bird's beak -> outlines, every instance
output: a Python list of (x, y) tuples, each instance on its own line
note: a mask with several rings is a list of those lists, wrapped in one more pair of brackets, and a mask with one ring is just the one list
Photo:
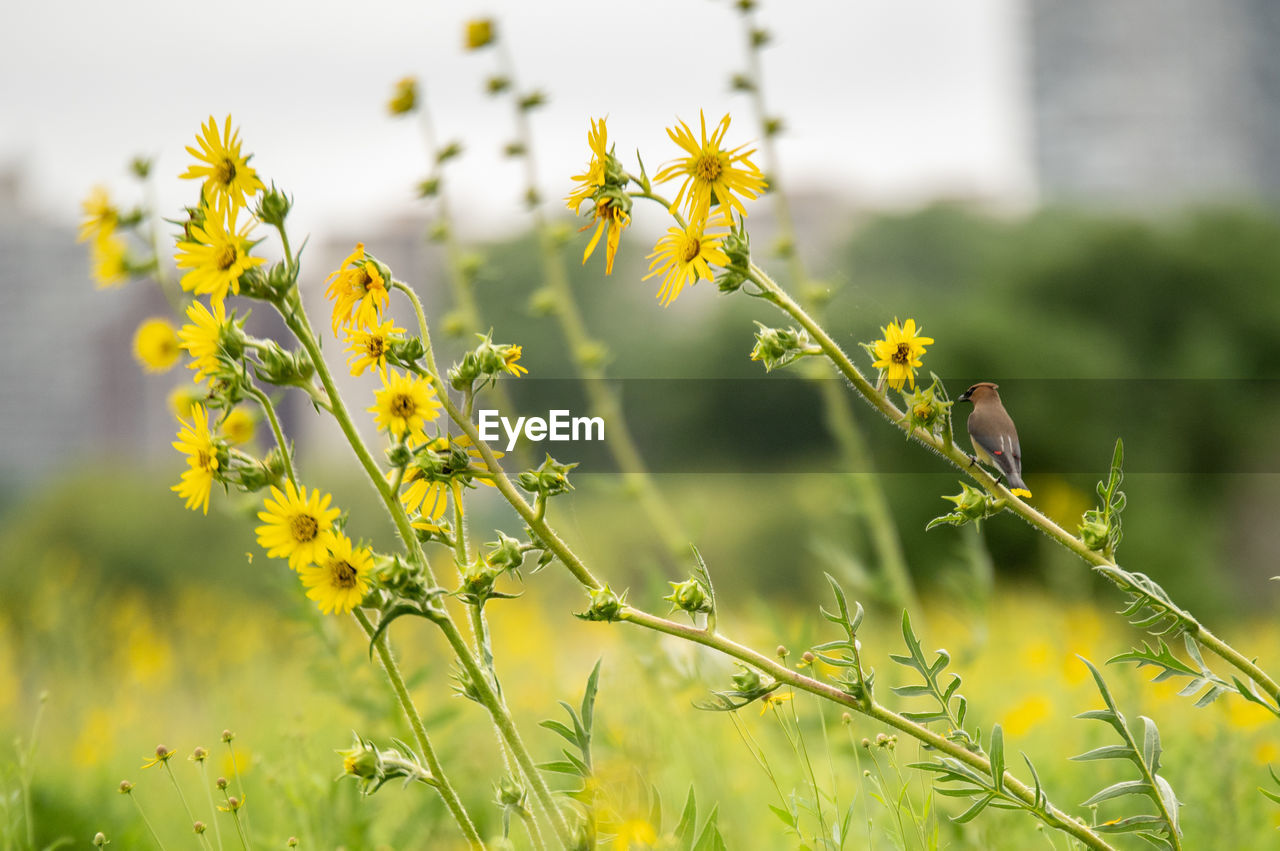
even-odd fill
[(957, 401), (970, 401), (971, 391), (967, 389), (964, 393), (957, 398)]

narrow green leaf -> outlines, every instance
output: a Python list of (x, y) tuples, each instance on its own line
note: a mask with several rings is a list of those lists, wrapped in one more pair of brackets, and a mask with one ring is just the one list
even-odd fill
[(1070, 757), (1071, 761), (1086, 761), (1108, 759), (1135, 759), (1138, 755), (1127, 745), (1110, 745), (1097, 748), (1082, 754)]
[(552, 730), (572, 744), (577, 744), (577, 738), (575, 733), (562, 723), (558, 721), (549, 719), (539, 722), (539, 726)]
[(1105, 788), (1081, 804), (1082, 807), (1089, 807), (1106, 800), (1128, 795), (1139, 794), (1149, 795), (1151, 791), (1150, 785), (1144, 780), (1133, 780), (1131, 781), (1122, 781)]
[(692, 847), (696, 830), (697, 814), (696, 798), (694, 789), (691, 785), (678, 825), (675, 830), (675, 835), (682, 844), (685, 851), (689, 851)]
[(598, 682), (602, 659), (598, 659), (588, 679), (581, 706), (581, 713), (582, 725), (585, 729), (585, 742), (590, 742), (595, 702), (598, 690)]
[(1048, 802), (1047, 797), (1043, 790), (1041, 782), (1037, 772), (1032, 762), (1027, 755), (1023, 751), (1022, 755), (1025, 763), (1026, 763), (1034, 781), (1035, 801), (1034, 805), (1037, 810), (1044, 810)]
[(581, 776), (578, 767), (571, 762), (565, 761), (554, 761), (540, 764), (537, 767), (542, 770), (566, 774), (576, 776)]
[(694, 846), (693, 851), (728, 851), (718, 829), (717, 821), (718, 817), (718, 803), (711, 811), (699, 837), (697, 842)]
[(1158, 773), (1162, 754), (1162, 747), (1158, 730), (1154, 720), (1144, 716), (1138, 716), (1144, 727), (1143, 750), (1143, 758), (1150, 771), (1154, 775)]
[(962, 824), (966, 823), (977, 817), (992, 801), (995, 796), (990, 794), (980, 798), (971, 806), (961, 814), (951, 819), (952, 822)]
[(775, 805), (769, 805), (769, 809), (788, 827), (795, 829), (796, 825), (795, 816), (782, 808)]
[(649, 824), (653, 826), (656, 831), (661, 832), (662, 818), (661, 796), (657, 786), (651, 784), (651, 793), (652, 805), (650, 809)]
[(1159, 775), (1154, 775), (1155, 782), (1158, 793), (1172, 821), (1171, 828), (1180, 835), (1179, 818), (1179, 812), (1180, 804), (1172, 787), (1165, 778)]
[(1003, 732), (1001, 727), (998, 723), (993, 725), (989, 747), (989, 758), (991, 769), (991, 775), (994, 786), (995, 792), (1003, 792), (1004, 784), (1003, 776), (1005, 768)]
[(1156, 815), (1141, 814), (1121, 819), (1111, 820), (1092, 827), (1094, 831), (1101, 833), (1114, 833), (1133, 832), (1143, 830), (1167, 828), (1162, 818)]

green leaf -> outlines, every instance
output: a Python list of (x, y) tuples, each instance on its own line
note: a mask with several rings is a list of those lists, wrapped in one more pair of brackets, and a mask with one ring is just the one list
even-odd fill
[(1156, 815), (1141, 814), (1121, 819), (1112, 820), (1092, 827), (1094, 831), (1101, 833), (1119, 833), (1153, 829), (1158, 830), (1167, 828), (1162, 818)]
[(783, 809), (775, 805), (769, 805), (769, 809), (787, 826), (793, 829), (796, 829), (796, 819), (794, 815)]
[(539, 726), (553, 731), (568, 741), (572, 744), (578, 744), (578, 740), (576, 734), (562, 723), (558, 721), (549, 719), (539, 722)]
[(1041, 781), (1033, 764), (1026, 754), (1022, 753), (1023, 758), (1028, 767), (1034, 781), (1035, 803), (1035, 808), (1039, 810), (1045, 809), (1048, 803), (1047, 796), (1043, 790)]
[(580, 776), (579, 769), (574, 763), (566, 761), (554, 761), (540, 764), (537, 767), (542, 770), (566, 774), (576, 776)]
[(1144, 716), (1138, 716), (1144, 727), (1143, 752), (1143, 759), (1153, 775), (1158, 774), (1162, 752), (1162, 747), (1157, 726), (1153, 720)]
[(718, 815), (718, 803), (712, 810), (692, 851), (728, 851), (718, 829), (717, 821)]
[(995, 796), (990, 793), (980, 798), (972, 805), (961, 814), (951, 819), (952, 822), (960, 824), (966, 823), (977, 817), (993, 800)]
[(697, 814), (696, 798), (694, 788), (690, 786), (680, 820), (675, 830), (675, 835), (687, 851), (692, 848), (696, 828)]
[(1121, 781), (1103, 789), (1081, 804), (1082, 807), (1089, 807), (1101, 802), (1123, 796), (1137, 794), (1150, 795), (1151, 786), (1144, 780), (1132, 780), (1130, 781)]
[(1109, 745), (1097, 748), (1082, 754), (1070, 757), (1071, 761), (1086, 761), (1108, 759), (1135, 759), (1136, 753), (1126, 745)]
[(1001, 727), (998, 723), (993, 725), (989, 747), (989, 757), (992, 781), (996, 792), (1003, 792), (1004, 784), (1003, 776), (1005, 768), (1003, 732)]
[(1180, 804), (1172, 787), (1165, 778), (1154, 774), (1155, 783), (1160, 797), (1172, 821), (1171, 826), (1176, 833), (1181, 833), (1179, 826), (1179, 812)]

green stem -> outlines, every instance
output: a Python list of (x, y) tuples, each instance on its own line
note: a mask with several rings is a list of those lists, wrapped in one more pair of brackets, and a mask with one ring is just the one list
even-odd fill
[[(990, 776), (991, 770), (990, 762), (980, 754), (968, 750), (929, 729), (883, 707), (873, 701), (864, 702), (833, 686), (802, 675), (766, 656), (737, 643), (720, 634), (709, 633), (699, 628), (678, 623), (626, 606), (620, 616), (620, 620), (709, 647), (757, 668), (777, 680), (840, 705), (895, 728), (936, 750), (946, 754)], [(1113, 847), (1082, 823), (1049, 804), (1043, 811), (1035, 809), (1036, 798), (1034, 791), (1006, 772), (1004, 776), (1004, 787), (1033, 814), (1052, 827), (1065, 831), (1089, 847), (1096, 849), (1109, 849)]]
[[(402, 712), (410, 724), (418, 747), (435, 781), (434, 785), (471, 848), (484, 848), (484, 844), (470, 817), (449, 780), (430, 740), (415, 705), (388, 645), (387, 637), (383, 633), (373, 645), (398, 701)], [(371, 638), (374, 633), (374, 627), (364, 612), (358, 608), (352, 612), (364, 633)]]
[[(157, 834), (142, 808), (140, 803), (131, 791), (127, 794), (132, 800), (139, 814), (152, 838), (155, 842), (158, 848), (164, 851), (165, 846)], [(34, 841), (30, 846), (34, 848)]]
[(210, 814), (210, 820), (213, 826), (217, 845), (219, 851), (223, 848), (220, 832), (220, 828), (217, 816), (217, 812), (212, 793), (212, 786), (208, 781), (207, 758), (200, 760), (200, 769), (202, 781), (206, 791), (208, 805)]
[(267, 417), (275, 440), (279, 449), (288, 479), (297, 487), (298, 483), (294, 470), (289, 449), (273, 405), (266, 393), (252, 385), (246, 384), (247, 392), (257, 400)]
[[(1088, 548), (1084, 543), (1008, 490), (954, 444), (919, 428), (909, 433), (911, 439), (944, 458), (1032, 526), (1097, 568), (1123, 569), (1104, 555)], [(845, 353), (810, 315), (758, 266), (751, 264), (750, 279), (763, 290), (764, 297), (797, 320), (864, 400), (902, 431), (909, 431), (903, 413), (862, 375)], [(1260, 668), (1206, 628), (1187, 612), (1179, 610), (1189, 624), (1188, 629), (1201, 644), (1250, 678), (1274, 700), (1280, 704), (1280, 686)]]

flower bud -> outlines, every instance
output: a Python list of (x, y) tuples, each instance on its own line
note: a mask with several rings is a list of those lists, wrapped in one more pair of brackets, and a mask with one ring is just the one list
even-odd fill
[(111, 843), (101, 831), (95, 834), (93, 841), (93, 845), (99, 849)]
[(737, 691), (750, 694), (760, 691), (764, 686), (762, 678), (758, 671), (740, 664), (738, 672), (733, 675), (732, 681)]
[(588, 611), (581, 613), (575, 613), (575, 616), (587, 621), (614, 621), (618, 620), (626, 603), (626, 591), (619, 595), (614, 593), (606, 583), (605, 587), (588, 590), (591, 603)]
[(485, 84), (485, 90), (491, 96), (500, 94), (510, 88), (511, 82), (509, 78), (499, 75), (493, 75), (486, 79)]
[(441, 184), (438, 177), (433, 176), (419, 181), (416, 187), (418, 197), (424, 199), (435, 197), (439, 193)]
[(522, 785), (508, 774), (503, 777), (496, 786), (497, 798), (498, 803), (505, 807), (521, 805), (525, 797), (526, 793)]
[(464, 45), (467, 50), (476, 50), (490, 45), (495, 39), (495, 29), (493, 20), (488, 18), (470, 19), (466, 24)]
[(255, 212), (258, 218), (266, 225), (278, 228), (282, 228), (294, 202), (291, 197), (277, 188), (273, 182), (271, 188), (263, 192), (258, 202)]
[(1099, 551), (1104, 549), (1108, 546), (1111, 530), (1110, 525), (1101, 518), (1096, 510), (1090, 510), (1085, 513), (1082, 521), (1078, 528), (1080, 538), (1090, 550)]
[(694, 577), (682, 582), (668, 582), (672, 587), (672, 593), (662, 599), (672, 602), (673, 606), (672, 611), (679, 609), (692, 614), (700, 612), (707, 613), (712, 610), (712, 603), (704, 587)]
[(388, 109), (391, 115), (395, 116), (407, 114), (415, 109), (417, 102), (417, 83), (413, 77), (406, 77), (396, 82), (391, 99), (388, 104)]
[(508, 569), (518, 569), (523, 562), (524, 555), (521, 550), (521, 542), (499, 531), (499, 540), (486, 545), (493, 548), (488, 557), (489, 563)]

